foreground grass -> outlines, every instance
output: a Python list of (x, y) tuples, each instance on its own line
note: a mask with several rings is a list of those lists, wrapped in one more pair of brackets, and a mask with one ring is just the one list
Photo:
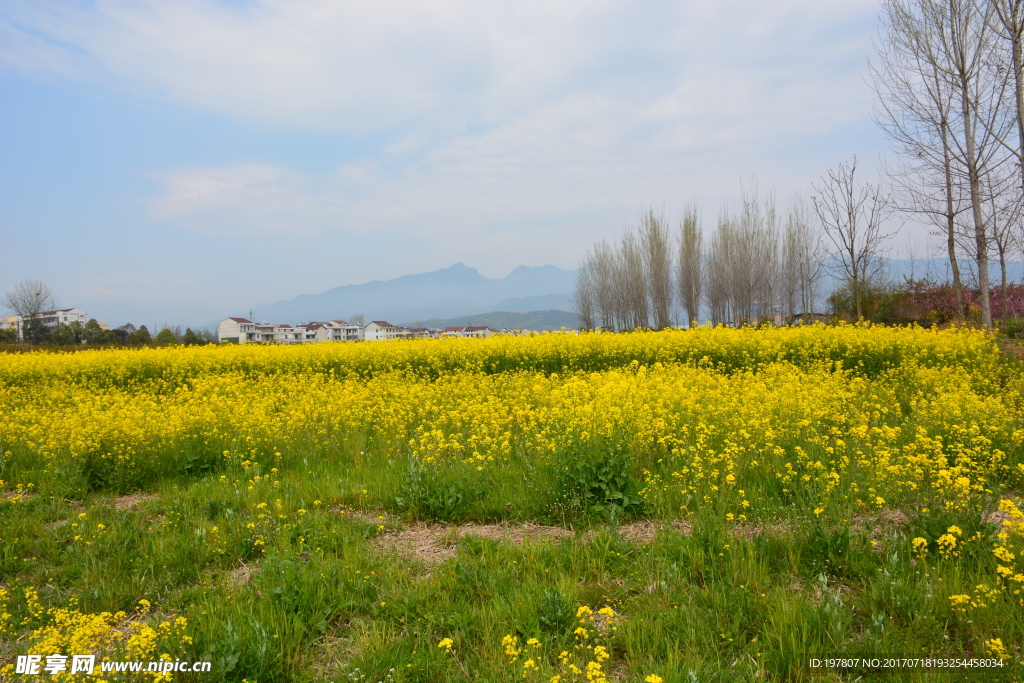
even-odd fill
[[(1024, 525), (1016, 522), (1022, 470), (1017, 369), (1001, 360), (992, 340), (978, 333), (821, 327), (808, 330), (735, 331), (382, 345), (107, 352), (3, 359), (0, 572), (4, 632), (0, 667), (19, 654), (93, 640), (99, 654), (212, 660), (215, 680), (579, 681), (886, 680), (1019, 680), (1024, 624), (1017, 565)], [(817, 654), (967, 657), (1004, 661), (997, 669), (822, 672), (806, 665)], [(469, 523), (553, 525), (572, 532), (523, 541), (475, 535)], [(445, 553), (416, 554), (395, 541), (418, 519), (448, 528), (435, 534)], [(153, 642), (117, 640), (132, 624), (152, 624)], [(624, 524), (653, 519), (657, 531), (637, 536)], [(66, 617), (108, 613), (102, 624)], [(665, 358), (673, 357), (646, 368), (636, 358)]]

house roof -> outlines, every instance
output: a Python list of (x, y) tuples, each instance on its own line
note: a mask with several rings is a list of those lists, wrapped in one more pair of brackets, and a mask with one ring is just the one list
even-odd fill
[(346, 325), (350, 324), (343, 320), (332, 320), (334, 321), (329, 321), (336, 324), (343, 325), (348, 326)]
[(293, 327), (290, 325), (284, 324), (280, 324), (275, 327), (282, 328), (289, 328)]
[(393, 325), (385, 321), (372, 321), (371, 324), (375, 324), (379, 326), (386, 327), (393, 327)]
[(228, 320), (230, 320), (241, 323), (251, 323), (253, 322), (249, 320), (244, 318), (236, 317), (229, 317)]

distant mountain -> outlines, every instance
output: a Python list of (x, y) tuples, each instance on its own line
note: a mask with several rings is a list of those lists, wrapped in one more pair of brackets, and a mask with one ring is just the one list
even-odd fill
[(524, 313), (501, 311), (445, 319), (437, 318), (401, 323), (403, 326), (437, 328), (471, 326), (488, 326), (494, 329), (528, 329), (537, 331), (567, 329), (577, 329), (579, 324), (576, 314), (560, 310), (546, 310), (544, 311), (532, 311)]
[(493, 279), (482, 276), (476, 269), (457, 263), (451, 267), (430, 272), (404, 276), (386, 281), (372, 281), (364, 284), (340, 286), (319, 294), (301, 295), (293, 299), (255, 308), (253, 313), (258, 319), (292, 324), (314, 320), (345, 319), (360, 313), (368, 320), (420, 320), (455, 317), (469, 313), (502, 310), (536, 310), (540, 308), (558, 308), (566, 304), (575, 285), (575, 271), (564, 270), (550, 265), (535, 267), (519, 266), (504, 278)]

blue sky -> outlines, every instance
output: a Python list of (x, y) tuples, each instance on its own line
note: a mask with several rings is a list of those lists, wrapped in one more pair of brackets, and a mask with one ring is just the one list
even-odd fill
[(877, 23), (877, 2), (810, 0), (707, 2), (410, 2), (342, 3), (334, 0), (66, 2), (0, 0), (0, 292), (26, 277), (47, 281), (65, 305), (102, 310), (118, 321), (199, 324), (242, 313), (252, 306), (338, 286), (441, 268), (460, 261), (500, 278), (519, 265), (574, 267), (594, 239), (615, 236), (648, 205), (676, 217), (687, 202), (698, 199), (707, 227), (752, 175), (783, 202), (856, 153), (866, 168), (875, 169), (887, 143), (871, 121), (871, 95), (864, 78)]

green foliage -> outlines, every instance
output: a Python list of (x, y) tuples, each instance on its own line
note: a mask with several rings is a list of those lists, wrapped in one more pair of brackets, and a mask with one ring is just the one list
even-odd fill
[(84, 341), (89, 344), (101, 344), (109, 342), (108, 331), (102, 329), (96, 319), (92, 317), (86, 324), (84, 328)]
[(539, 601), (536, 606), (538, 623), (540, 628), (544, 633), (554, 636), (561, 636), (573, 630), (577, 623), (574, 606), (568, 601), (563, 593), (556, 588), (547, 588), (542, 593)]
[(407, 513), (415, 519), (431, 521), (458, 521), (464, 517), (469, 507), (483, 496), (483, 492), (462, 468), (450, 464), (444, 465), (423, 464), (417, 458), (409, 458), (405, 474), (394, 502), (398, 509)]
[(165, 327), (158, 334), (154, 341), (157, 346), (165, 346), (177, 344), (178, 341), (173, 332), (169, 329)]
[(84, 343), (85, 339), (85, 331), (82, 325), (76, 320), (69, 324), (59, 323), (56, 329), (50, 335), (49, 342), (55, 345), (68, 346)]
[(641, 485), (633, 473), (635, 466), (635, 455), (631, 453), (622, 441), (596, 440), (572, 443), (559, 459), (559, 476), (557, 486), (561, 503), (570, 509), (612, 518), (641, 512), (643, 504), (639, 492)]
[(811, 528), (810, 534), (804, 546), (804, 552), (801, 559), (806, 569), (811, 576), (824, 575), (830, 577), (850, 576), (851, 572), (850, 562), (852, 553), (850, 528), (848, 524), (844, 524), (832, 529), (828, 529), (821, 523), (816, 521)]
[(131, 345), (142, 345), (154, 343), (152, 337), (148, 329), (144, 324), (136, 330), (129, 331), (125, 339), (125, 343)]

